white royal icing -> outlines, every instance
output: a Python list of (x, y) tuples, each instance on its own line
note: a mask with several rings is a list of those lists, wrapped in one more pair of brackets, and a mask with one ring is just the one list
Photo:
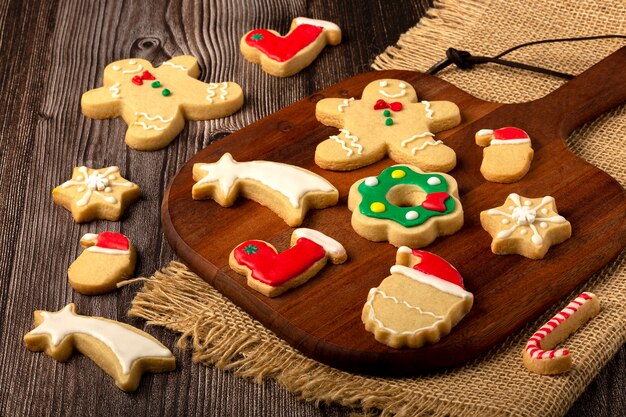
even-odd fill
[(110, 90), (112, 94), (111, 94), (113, 98), (117, 98), (117, 99), (121, 98), (120, 92), (120, 88), (119, 88), (121, 84), (119, 82), (115, 82), (109, 89), (109, 92)]
[(233, 189), (235, 182), (239, 179), (249, 179), (257, 181), (282, 194), (288, 198), (293, 207), (299, 208), (301, 197), (310, 192), (337, 192), (336, 188), (324, 178), (305, 169), (286, 164), (267, 161), (236, 162), (229, 153), (225, 153), (217, 163), (200, 164), (200, 169), (208, 173), (195, 184), (197, 185), (207, 183), (218, 182), (224, 195), (229, 195)]
[(408, 211), (405, 215), (405, 218), (408, 220), (414, 220), (418, 218), (419, 217), (419, 213), (417, 211), (411, 210), (412, 211)]
[(425, 105), (426, 118), (427, 117), (429, 119), (433, 119), (433, 115), (434, 111), (431, 108), (431, 103), (428, 101), (425, 100), (421, 102)]
[(477, 132), (478, 137), (479, 136), (485, 136), (493, 134), (493, 130), (489, 129), (482, 129)]
[(371, 187), (375, 186), (379, 184), (377, 177), (371, 176), (373, 177), (368, 177), (365, 179), (365, 183), (366, 185)]
[(188, 69), (181, 65), (175, 64), (171, 62), (167, 61), (162, 63), (162, 65), (167, 66), (169, 66), (173, 68), (185, 71), (189, 70)]
[(129, 249), (125, 250), (114, 249), (110, 248), (104, 248), (96, 246), (95, 243), (98, 237), (98, 234), (88, 233), (81, 238), (81, 241), (94, 242), (94, 245), (87, 247), (85, 250), (90, 252), (117, 255), (121, 255), (130, 254), (130, 242), (129, 245)]
[(402, 265), (393, 265), (390, 270), (391, 274), (399, 274), (416, 281), (436, 288), (441, 291), (457, 297), (464, 298), (473, 297), (473, 295), (457, 285), (444, 280), (435, 276), (423, 273), (424, 272)]
[(437, 141), (431, 142), (429, 141), (422, 144), (421, 146), (412, 148), (412, 155), (415, 155), (416, 153), (417, 152), (425, 149), (426, 147), (431, 146), (437, 146), (443, 143), (441, 140), (435, 140)]
[(298, 238), (305, 238), (310, 240), (316, 243), (324, 248), (325, 252), (329, 254), (333, 258), (342, 258), (346, 255), (346, 251), (342, 244), (326, 235), (318, 231), (312, 229), (306, 228), (298, 228), (292, 233)]
[(403, 89), (398, 93), (394, 94), (390, 94), (385, 91), (381, 89), (378, 93), (388, 98), (397, 98), (402, 97), (406, 95), (406, 91), (407, 90)]
[(172, 357), (172, 353), (159, 343), (147, 337), (147, 335), (139, 330), (134, 331), (124, 326), (118, 322), (98, 317), (92, 317), (77, 315), (71, 309), (71, 304), (57, 312), (40, 312), (43, 322), (28, 334), (49, 335), (53, 346), (57, 346), (67, 337), (73, 334), (84, 334), (95, 338), (108, 347), (116, 357), (122, 369), (123, 374), (128, 374), (134, 362), (141, 358), (164, 357)]
[(430, 177), (427, 179), (427, 183), (432, 186), (441, 184), (441, 180), (437, 177), (432, 176), (434, 177)]
[(402, 147), (406, 147), (408, 144), (416, 139), (425, 137), (427, 136), (434, 137), (434, 134), (430, 132), (425, 132), (420, 134), (414, 135), (402, 141), (401, 144)]
[(298, 17), (294, 19), (297, 25), (307, 24), (324, 28), (325, 30), (336, 31), (341, 31), (340, 27), (336, 24), (328, 21), (303, 17)]
[[(135, 68), (127, 70), (123, 70), (122, 73), (123, 74), (130, 74), (140, 72), (142, 69), (143, 71), (143, 66), (141, 64), (137, 64), (137, 65)], [(135, 65), (137, 61), (133, 60), (129, 60), (128, 63), (130, 65)]]
[(144, 112), (135, 112), (134, 114), (137, 116), (142, 117), (150, 121), (159, 120), (164, 123), (168, 123), (172, 121), (173, 117), (165, 119), (163, 116), (157, 115), (151, 116), (148, 114)]
[(348, 107), (350, 104), (350, 102), (355, 100), (354, 97), (352, 97), (348, 99), (344, 99), (342, 103), (338, 105), (338, 111), (343, 113), (344, 112), (344, 108)]
[(78, 186), (77, 192), (81, 192), (85, 191), (85, 193), (80, 199), (75, 202), (78, 207), (86, 205), (90, 200), (93, 194), (97, 195), (109, 204), (114, 204), (118, 201), (115, 197), (102, 194), (102, 192), (107, 193), (111, 191), (111, 186), (119, 186), (132, 187), (132, 182), (114, 182), (111, 178), (111, 174), (120, 172), (117, 166), (108, 167), (103, 173), (98, 172), (101, 170), (93, 170), (90, 174), (86, 166), (82, 166), (77, 169), (83, 175), (77, 175), (76, 178), (67, 181), (60, 186), (66, 188), (73, 186)]
[[(361, 155), (363, 151), (363, 147), (361, 144), (357, 143), (359, 139), (355, 136), (351, 134), (348, 130), (344, 129), (339, 129), (341, 133), (343, 133), (346, 138), (351, 140), (350, 145), (353, 148), (357, 149), (357, 154)], [(341, 145), (342, 149), (346, 150), (346, 156), (349, 157), (353, 154), (354, 151), (352, 149), (348, 148), (346, 142), (340, 138), (336, 135), (334, 135), (329, 137)]]
[(527, 139), (510, 139), (506, 140), (494, 139), (490, 141), (490, 145), (508, 145), (517, 144), (530, 143), (530, 139), (526, 138)]

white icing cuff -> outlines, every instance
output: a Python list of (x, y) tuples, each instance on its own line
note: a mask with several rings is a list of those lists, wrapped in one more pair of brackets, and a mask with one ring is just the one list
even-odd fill
[(318, 231), (312, 229), (306, 228), (299, 228), (293, 231), (293, 235), (297, 238), (305, 238), (310, 240), (314, 242), (323, 247), (326, 252), (334, 258), (341, 258), (346, 256), (346, 251), (342, 244), (326, 235)]
[(303, 17), (298, 17), (294, 19), (297, 25), (307, 24), (315, 26), (321, 27), (325, 30), (336, 31), (341, 32), (340, 27), (335, 23), (323, 20), (314, 19)]
[(426, 274), (420, 271), (401, 265), (393, 265), (389, 271), (393, 274), (399, 274), (416, 281), (433, 287), (447, 293), (464, 299), (473, 297), (473, 294), (456, 285), (435, 276)]

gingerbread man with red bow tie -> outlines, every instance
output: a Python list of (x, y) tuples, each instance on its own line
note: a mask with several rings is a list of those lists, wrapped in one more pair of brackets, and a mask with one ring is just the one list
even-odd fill
[(315, 161), (321, 168), (339, 171), (348, 171), (372, 164), (388, 155), (393, 161), (414, 165), (427, 172), (448, 172), (456, 166), (456, 155), (453, 150), (435, 138), (435, 133), (460, 125), (461, 119), (459, 108), (454, 103), (447, 101), (419, 101), (414, 88), (407, 82), (395, 79), (380, 79), (367, 85), (360, 100), (333, 98), (320, 100), (316, 107), (316, 117), (322, 124), (339, 128), (339, 133), (320, 143), (316, 148)]

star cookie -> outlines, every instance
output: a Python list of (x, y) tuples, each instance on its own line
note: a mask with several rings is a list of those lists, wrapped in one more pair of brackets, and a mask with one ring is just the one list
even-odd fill
[(93, 169), (82, 166), (74, 168), (72, 178), (55, 188), (52, 192), (54, 202), (70, 211), (75, 221), (79, 223), (100, 219), (115, 221), (119, 220), (125, 208), (135, 201), (139, 197), (140, 191), (139, 186), (123, 178), (120, 174), (117, 166), (97, 169)]
[(502, 206), (480, 212), (480, 218), (483, 228), (490, 233), (493, 238), (491, 248), (494, 254), (518, 254), (533, 259), (542, 259), (552, 245), (558, 244), (571, 237), (571, 224), (563, 217), (558, 214), (554, 198), (550, 196), (539, 198), (526, 198), (512, 192)]
[(104, 86), (84, 93), (81, 100), (82, 111), (87, 117), (98, 119), (122, 117), (129, 126), (126, 135), (126, 143), (132, 148), (145, 151), (158, 150), (168, 145), (184, 128), (185, 120), (208, 120), (227, 116), (240, 109), (244, 102), (243, 91), (239, 85), (231, 82), (207, 83), (197, 80), (201, 72), (196, 59), (191, 56), (178, 56), (167, 61), (157, 68), (153, 67), (150, 62), (142, 59), (125, 59), (108, 64), (104, 71)]
[(339, 133), (320, 143), (316, 148), (315, 163), (322, 168), (339, 171), (348, 171), (372, 164), (388, 155), (394, 161), (415, 166), (426, 172), (448, 172), (456, 166), (456, 153), (441, 141), (434, 138), (436, 132), (453, 128), (462, 122), (458, 105), (448, 101), (419, 101), (414, 88), (407, 82), (396, 79), (381, 79), (368, 84), (364, 90), (361, 99), (326, 98), (316, 103), (316, 117), (321, 123), (338, 128)]

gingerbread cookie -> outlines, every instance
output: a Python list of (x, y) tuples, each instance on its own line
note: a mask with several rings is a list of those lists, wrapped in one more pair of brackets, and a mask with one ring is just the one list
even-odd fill
[(240, 48), (243, 55), (250, 62), (261, 65), (264, 71), (274, 76), (287, 77), (295, 74), (312, 63), (327, 44), (338, 45), (341, 41), (341, 30), (336, 24), (326, 21), (299, 17), (293, 19), (289, 33), (284, 36), (273, 30), (261, 29), (252, 30), (242, 37), (240, 44)]
[(529, 136), (524, 130), (513, 127), (507, 127), (495, 130), (483, 129), (476, 133), (475, 138), (477, 144), (484, 147), (483, 154), (483, 159), (480, 170), (485, 179), (492, 182), (503, 183), (512, 183), (517, 181), (524, 177), (529, 170), (534, 153)]
[(442, 173), (422, 173), (419, 169), (406, 165), (396, 165), (383, 170), (380, 175), (359, 180), (351, 186), (348, 201), (348, 207), (352, 212), (352, 226), (357, 233), (368, 240), (377, 241), (387, 241), (396, 246), (410, 246), (416, 248), (428, 245), (438, 237), (453, 234), (463, 226), (463, 210), (459, 199), (457, 183), (453, 177)]
[(238, 162), (234, 160), (230, 153), (225, 153), (217, 163), (198, 163), (193, 166), (193, 179), (198, 182), (192, 187), (192, 196), (194, 200), (213, 199), (223, 207), (228, 207), (233, 204), (239, 194), (255, 201), (269, 208), (279, 215), (289, 225), (293, 227), (300, 225), (309, 209), (315, 208), (320, 209), (335, 205), (338, 201), (338, 191), (333, 185), (322, 177), (305, 169), (290, 165), (276, 162), (264, 161)]
[(360, 100), (332, 98), (320, 100), (316, 106), (316, 117), (322, 124), (339, 128), (341, 132), (320, 143), (316, 148), (315, 161), (321, 168), (341, 171), (352, 170), (369, 165), (383, 158), (387, 155), (396, 162), (414, 165), (425, 171), (435, 171), (448, 172), (456, 166), (456, 155), (453, 150), (434, 138), (434, 133), (455, 127), (461, 122), (460, 110), (454, 103), (446, 101), (425, 101), (419, 102), (415, 90), (408, 82), (394, 79), (381, 79), (367, 85)]
[(318, 231), (305, 228), (295, 229), (291, 238), (291, 248), (279, 254), (274, 246), (264, 241), (258, 240), (248, 240), (237, 246), (231, 253), (229, 259), (230, 267), (236, 272), (247, 277), (247, 283), (249, 287), (269, 297), (276, 297), (288, 290), (304, 284), (318, 273), (326, 264), (329, 259), (335, 264), (341, 264), (347, 260), (347, 254), (343, 246), (337, 241)]
[(61, 362), (67, 361), (75, 349), (91, 359), (108, 374), (114, 378), (117, 386), (124, 391), (136, 391), (143, 372), (164, 372), (174, 370), (176, 362), (170, 350), (149, 334), (127, 324), (99, 317), (83, 316), (76, 314), (75, 305), (69, 304), (58, 312), (34, 311), (35, 328), (24, 336), (25, 346), (32, 351), (45, 351), (48, 355)]
[(473, 304), (473, 295), (464, 288), (463, 279), (456, 269), (443, 259), (432, 253), (401, 247), (397, 250), (396, 263), (390, 270), (391, 275), (383, 280), (379, 286), (371, 289), (362, 311), (362, 320), (367, 330), (375, 335), (376, 340), (394, 348), (418, 348), (428, 343), (436, 343), (444, 336), (450, 333), (451, 329), (469, 312)]
[(532, 198), (522, 197), (512, 192), (502, 206), (480, 212), (480, 218), (483, 228), (490, 233), (493, 238), (491, 246), (492, 252), (499, 255), (510, 254), (518, 254), (533, 259), (542, 259), (552, 245), (556, 245), (571, 237), (571, 224), (563, 217), (558, 214), (554, 198), (549, 196), (538, 198)]
[(81, 238), (80, 243), (85, 249), (82, 253), (70, 266), (68, 270), (68, 276), (71, 286), (77, 291), (83, 294), (90, 295), (103, 294), (115, 290), (117, 283), (132, 276), (135, 268), (136, 258), (136, 252), (134, 247), (126, 236), (120, 233), (106, 231), (99, 234), (87, 233)]
[(74, 220), (78, 223), (101, 219), (115, 221), (119, 220), (125, 209), (139, 197), (140, 189), (137, 185), (125, 179), (120, 175), (118, 167), (114, 166), (104, 168), (94, 169), (82, 166), (74, 168), (72, 178), (53, 189), (52, 194), (55, 203), (62, 206), (71, 212)]
[(599, 299), (593, 293), (583, 292), (536, 332), (531, 337), (522, 352), (524, 364), (531, 372), (547, 375), (554, 375), (568, 371), (572, 366), (572, 355), (568, 349), (551, 350), (570, 335), (599, 313), (600, 309)]
[(201, 72), (196, 59), (191, 56), (178, 56), (167, 61), (155, 69), (148, 61), (141, 59), (125, 59), (108, 64), (104, 71), (104, 86), (84, 93), (81, 101), (82, 111), (87, 117), (98, 119), (122, 117), (128, 125), (125, 142), (132, 148), (144, 151), (158, 150), (168, 145), (184, 128), (185, 120), (208, 120), (227, 116), (240, 109), (244, 100), (241, 86), (231, 82), (207, 83), (197, 80)]

